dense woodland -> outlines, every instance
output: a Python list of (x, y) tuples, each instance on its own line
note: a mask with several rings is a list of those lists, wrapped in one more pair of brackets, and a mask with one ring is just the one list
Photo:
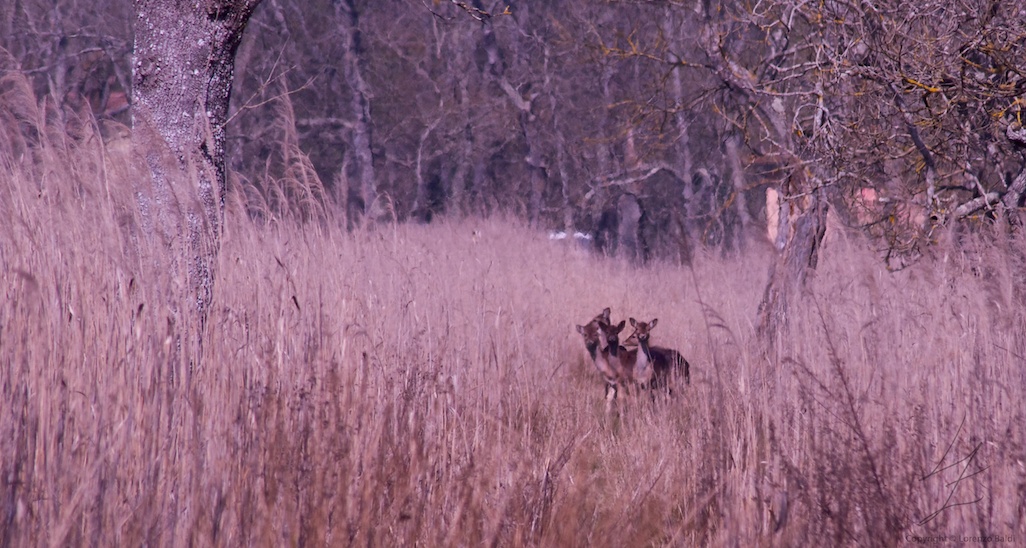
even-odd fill
[[(266, 0), (255, 10), (238, 48), (234, 91), (226, 131), (229, 165), (255, 216), (293, 214), (313, 217), (329, 198), (345, 205), (350, 224), (368, 216), (428, 221), (440, 214), (512, 212), (544, 228), (594, 232), (601, 247), (615, 254), (621, 217), (629, 224), (634, 200), (642, 210), (638, 255), (686, 261), (695, 245), (736, 251), (765, 226), (765, 188), (776, 187), (787, 209), (809, 210), (811, 198), (828, 202), (844, 225), (872, 234), (883, 257), (896, 269), (921, 256), (937, 226), (975, 221), (1020, 206), (1025, 183), (1021, 119), (1026, 15), (1017, 4), (993, 0), (872, 3), (769, 1), (750, 6), (729, 2), (513, 2), (503, 3), (314, 1)], [(68, 108), (90, 108), (101, 118), (131, 123), (134, 6), (123, 0), (97, 11), (93, 2), (11, 2), (0, 9), (3, 68), (29, 74), (38, 93), (49, 93)], [(265, 181), (297, 172), (320, 179), (331, 196), (280, 197)]]

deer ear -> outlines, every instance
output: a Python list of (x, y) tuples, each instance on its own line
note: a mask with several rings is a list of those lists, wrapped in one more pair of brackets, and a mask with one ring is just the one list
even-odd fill
[(622, 320), (618, 325), (616, 329), (617, 334), (618, 333), (622, 331), (624, 329), (626, 322)]
[(634, 317), (629, 318), (629, 319), (631, 326), (636, 328), (637, 327), (637, 323)]
[(579, 333), (583, 335), (586, 335), (584, 326), (578, 325), (577, 324), (576, 328)]
[(657, 317), (656, 319), (651, 320), (651, 321), (649, 324), (649, 329), (651, 329), (655, 327), (658, 321)]
[(611, 310), (610, 307), (607, 307), (603, 309), (601, 316), (603, 316), (607, 321), (608, 323), (611, 314)]

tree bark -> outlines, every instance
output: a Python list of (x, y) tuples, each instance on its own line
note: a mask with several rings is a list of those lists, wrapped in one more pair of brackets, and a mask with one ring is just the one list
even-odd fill
[(474, 42), (470, 35), (472, 31), (465, 31), (461, 33), (455, 33), (451, 41), (456, 42), (456, 47), (451, 55), (455, 69), (450, 71), (453, 75), (453, 88), (456, 92), (458, 99), (457, 115), (459, 120), (455, 127), (459, 128), (456, 152), (456, 167), (449, 186), (447, 209), (462, 216), (467, 214), (469, 206), (469, 196), (471, 189), (480, 187), (484, 169), (477, 167), (483, 162), (473, 154), (476, 148), (474, 129), (471, 121), (474, 107), (470, 98), (469, 83), (471, 63), (467, 51)]
[(1018, 174), (1009, 186), (1002, 199), (1002, 204), (1006, 217), (1013, 216), (1018, 220), (1017, 210), (1019, 205), (1026, 190), (1026, 153), (1023, 152), (1023, 147), (1026, 147), (1026, 129), (1020, 124), (1010, 124), (1006, 129), (1006, 137), (1015, 145), (1019, 147), (1020, 157), (1023, 162)]
[(184, 167), (191, 165), (203, 170), (198, 196), (215, 234), (219, 234), (223, 211), (226, 180), (225, 159), (225, 130), (234, 73), (234, 57), (250, 15), (261, 0), (206, 0), (188, 3), (169, 0), (135, 0), (136, 19), (133, 70), (133, 114), (137, 122), (148, 124), (161, 136)]
[[(675, 163), (682, 183), (680, 193), (683, 200), (683, 208), (673, 212), (674, 222), (677, 228), (677, 248), (680, 259), (684, 264), (691, 264), (691, 240), (693, 234), (701, 233), (695, 221), (693, 163), (690, 139), (691, 120), (688, 111), (682, 108), (677, 108), (674, 117), (676, 135), (673, 147)], [(683, 71), (679, 68), (672, 71), (669, 78), (670, 89), (675, 105), (684, 105), (689, 101), (686, 92)], [(675, 32), (672, 25), (672, 11), (668, 7), (664, 17), (663, 31), (666, 36), (677, 37), (678, 42), (673, 47), (684, 49), (684, 40), (680, 34)]]
[[(770, 271), (770, 277), (758, 310), (758, 335), (772, 348), (778, 348), (780, 337), (786, 335), (789, 319), (789, 312), (793, 307), (795, 298), (800, 297), (805, 287), (808, 276), (817, 267), (819, 252), (825, 234), (827, 217), (828, 205), (822, 190), (817, 190), (809, 195), (810, 202), (805, 209), (796, 215), (792, 222), (793, 229)], [(781, 217), (788, 215), (788, 204), (784, 204), (781, 209)]]
[[(198, 331), (187, 335), (197, 356), (187, 359), (193, 364), (198, 358), (203, 328), (210, 305), (225, 204), (226, 178), (225, 135), (234, 70), (234, 57), (248, 20), (260, 0), (198, 0), (192, 3), (173, 0), (135, 0), (135, 40), (133, 64), (133, 117), (136, 139), (142, 143), (152, 175), (152, 188), (137, 188), (144, 234), (151, 246), (162, 244), (171, 248), (171, 279), (183, 280), (187, 295), (170, 294), (175, 317), (171, 320), (179, 336), (186, 325), (198, 325)], [(177, 166), (165, 165), (158, 148), (162, 142), (177, 161)], [(176, 303), (183, 297), (191, 302), (182, 311)]]
[(352, 89), (351, 109), (353, 118), (351, 129), (354, 165), (360, 197), (363, 202), (363, 213), (371, 220), (376, 220), (383, 211), (378, 199), (378, 191), (372, 151), (372, 132), (373, 124), (370, 105), (371, 90), (362, 73), (363, 40), (361, 33), (358, 8), (354, 0), (336, 3), (337, 17), (346, 42), (346, 46), (343, 60), (345, 79)]
[(734, 196), (733, 202), (737, 216), (737, 226), (727, 232), (733, 236), (733, 246), (739, 253), (745, 250), (749, 226), (751, 222), (751, 217), (748, 209), (745, 176), (740, 154), (740, 137), (736, 135), (730, 135), (724, 141), (726, 161), (731, 173), (731, 185)]

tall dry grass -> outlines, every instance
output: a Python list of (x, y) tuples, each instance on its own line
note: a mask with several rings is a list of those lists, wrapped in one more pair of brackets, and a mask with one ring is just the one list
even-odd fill
[[(657, 264), (638, 269), (556, 245), (517, 221), (499, 218), (374, 227), (351, 233), (338, 229), (328, 208), (285, 204), (289, 195), (313, 196), (308, 178), (274, 192), (274, 209), (255, 226), (242, 211), (272, 207), (237, 197), (228, 215), (204, 353), (189, 383), (173, 380), (173, 287), (161, 249), (141, 249), (136, 233), (140, 215), (130, 189), (146, 172), (139, 148), (114, 137), (126, 133), (37, 101), (17, 79), (0, 81), (1, 136), (0, 231), (0, 481), (0, 539), (4, 545), (587, 545), (890, 545), (947, 535), (1025, 540), (1026, 486), (1023, 398), (1026, 391), (1022, 240), (952, 235), (933, 259), (891, 274), (856, 242), (838, 238), (828, 245), (808, 301), (797, 307), (778, 360), (764, 358), (752, 326), (770, 258), (768, 249), (735, 260), (699, 256), (693, 269)], [(692, 363), (693, 384), (669, 401), (633, 398), (606, 414), (601, 383), (574, 328), (610, 305), (616, 318), (660, 319), (654, 342), (680, 349)], [(294, 207), (315, 212), (301, 224), (283, 213)]]

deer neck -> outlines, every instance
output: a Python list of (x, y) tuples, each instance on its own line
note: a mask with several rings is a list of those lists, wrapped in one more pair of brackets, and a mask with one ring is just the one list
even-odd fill
[(652, 369), (652, 356), (650, 347), (647, 339), (643, 340), (639, 336), (637, 353), (634, 368), (634, 375), (644, 381), (651, 376)]
[(617, 376), (617, 371), (613, 363), (608, 349), (600, 349), (598, 343), (588, 344), (587, 347), (597, 369), (605, 378), (608, 383), (615, 383)]

